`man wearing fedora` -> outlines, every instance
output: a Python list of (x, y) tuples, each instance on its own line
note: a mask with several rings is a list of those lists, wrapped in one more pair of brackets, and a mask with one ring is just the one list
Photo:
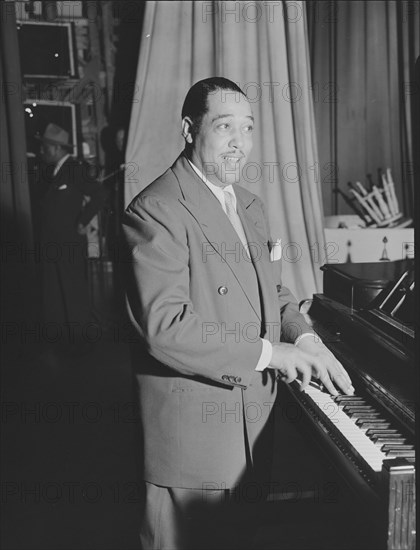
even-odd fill
[[(82, 354), (90, 348), (86, 334), (89, 329), (90, 317), (89, 293), (86, 272), (86, 225), (101, 208), (105, 199), (105, 188), (91, 176), (91, 167), (86, 163), (75, 159), (72, 155), (74, 148), (67, 131), (56, 124), (48, 123), (42, 136), (36, 136), (40, 141), (40, 155), (45, 165), (41, 171), (39, 184), (40, 230), (40, 245), (42, 272), (42, 298), (44, 323), (48, 324), (48, 341), (60, 344), (59, 348), (71, 354)], [(85, 205), (85, 196), (90, 199)]]

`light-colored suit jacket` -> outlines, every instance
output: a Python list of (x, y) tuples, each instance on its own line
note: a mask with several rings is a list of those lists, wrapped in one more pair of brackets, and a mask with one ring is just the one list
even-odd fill
[(275, 343), (281, 340), (293, 342), (300, 333), (310, 331), (298, 309), (295, 299), (276, 277), (278, 265), (270, 261), (268, 224), (259, 198), (238, 185), (234, 185), (239, 215), (242, 221), (253, 259), (252, 263), (216, 197), (192, 169), (182, 154), (170, 169), (141, 192), (127, 208), (123, 222), (125, 238), (129, 252), (128, 303), (130, 317), (143, 343), (143, 352), (134, 357), (134, 368), (138, 378), (140, 411), (144, 448), (144, 479), (157, 485), (190, 488), (227, 488), (235, 486), (252, 464), (274, 405), (277, 381), (273, 370), (255, 371), (262, 349), (261, 336)]

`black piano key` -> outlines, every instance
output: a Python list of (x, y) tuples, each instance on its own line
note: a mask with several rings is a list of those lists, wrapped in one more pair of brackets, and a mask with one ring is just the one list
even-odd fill
[(343, 395), (337, 395), (334, 400), (338, 403), (360, 402), (364, 402), (364, 400), (362, 397)]
[[(348, 411), (343, 411), (345, 414), (351, 418), (359, 416), (362, 417), (362, 416), (373, 415), (375, 414), (375, 411), (369, 410), (346, 410)], [(373, 417), (376, 418), (377, 416)]]
[(385, 436), (376, 436), (375, 438), (371, 438), (373, 442), (378, 443), (384, 443), (395, 444), (395, 445), (406, 442), (406, 438), (405, 438), (401, 436), (393, 438), (392, 435), (397, 435), (395, 434), (389, 434)]
[(374, 441), (379, 438), (389, 438), (390, 440), (394, 440), (403, 439), (404, 435), (397, 431), (396, 431), (388, 433), (389, 432), (377, 432), (376, 434), (368, 436), (372, 440)]
[(379, 427), (380, 426), (385, 427), (389, 427), (390, 423), (386, 421), (386, 420), (382, 418), (371, 419), (367, 420), (362, 418), (355, 421), (356, 425), (364, 429), (371, 428)]
[(409, 444), (397, 443), (388, 443), (390, 444), (385, 444), (381, 447), (381, 451), (385, 452), (385, 453), (390, 450), (413, 450), (414, 446)]
[(345, 411), (349, 409), (358, 409), (362, 410), (367, 409), (373, 409), (370, 404), (364, 403), (351, 403), (347, 404), (341, 403), (337, 405), (341, 408), (341, 410)]
[(363, 411), (374, 411), (374, 408), (369, 405), (365, 404), (367, 405), (345, 405), (341, 408), (344, 412)]
[(365, 420), (371, 419), (375, 419), (381, 416), (379, 412), (354, 412), (347, 415), (351, 418), (355, 417), (359, 419), (367, 419)]
[[(336, 396), (335, 399), (336, 402), (341, 405), (361, 405), (368, 404), (366, 400), (362, 398), (355, 398), (351, 396)], [(342, 397), (346, 398), (348, 399), (339, 399)]]
[[(382, 446), (381, 451), (387, 455), (388, 457), (388, 453), (390, 453), (395, 452), (400, 454), (405, 452), (414, 451), (414, 447), (409, 448), (405, 448), (405, 446), (404, 445), (388, 446), (390, 445), (386, 446)], [(387, 448), (384, 449), (383, 447)]]
[(343, 412), (348, 416), (352, 417), (353, 416), (361, 415), (359, 416), (370, 414), (378, 414), (376, 410), (370, 409), (349, 409), (345, 410), (344, 408)]
[(379, 439), (384, 439), (388, 438), (390, 440), (400, 439), (404, 439), (403, 435), (400, 433), (396, 431), (392, 432), (380, 432), (370, 436), (370, 440), (371, 438), (373, 442)]
[(398, 433), (396, 429), (392, 428), (387, 428), (380, 426), (379, 427), (367, 429), (366, 434), (366, 436), (371, 438), (373, 436), (383, 434), (394, 434)]
[(395, 450), (390, 450), (385, 453), (387, 457), (392, 458), (400, 457), (407, 458), (415, 458), (415, 449), (409, 450), (393, 449)]

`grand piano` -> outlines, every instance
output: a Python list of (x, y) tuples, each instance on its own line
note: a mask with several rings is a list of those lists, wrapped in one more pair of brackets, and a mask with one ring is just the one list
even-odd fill
[(323, 341), (342, 363), (351, 376), (355, 390), (354, 396), (331, 396), (315, 383), (302, 392), (297, 382), (290, 385), (288, 390), (302, 408), (308, 430), (314, 442), (355, 496), (355, 509), (364, 510), (368, 521), (376, 522), (379, 526), (374, 549), (403, 550), (415, 550), (415, 405), (417, 401), (417, 380), (415, 364), (415, 331), (414, 260), (401, 261), (366, 264), (329, 264), (322, 267), (324, 274), (324, 291), (301, 303), (301, 310)]

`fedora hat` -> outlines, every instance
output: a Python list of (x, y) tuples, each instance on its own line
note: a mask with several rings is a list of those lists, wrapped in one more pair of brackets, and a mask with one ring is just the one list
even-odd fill
[(69, 141), (69, 133), (65, 130), (59, 126), (53, 123), (49, 123), (46, 127), (42, 136), (38, 135), (34, 137), (39, 140), (43, 142), (55, 145), (59, 145), (69, 149), (73, 149), (74, 145)]

